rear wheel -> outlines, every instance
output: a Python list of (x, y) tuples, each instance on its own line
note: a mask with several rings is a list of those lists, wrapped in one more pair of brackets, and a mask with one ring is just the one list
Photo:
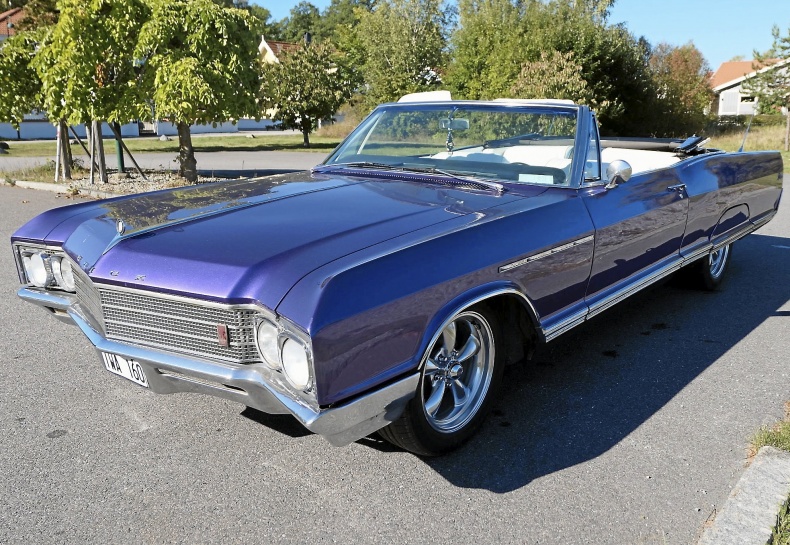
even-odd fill
[(699, 288), (711, 291), (715, 290), (721, 285), (728, 267), (731, 255), (732, 245), (728, 244), (713, 251), (704, 258), (692, 264), (690, 270), (694, 284)]
[(448, 452), (458, 447), (472, 436), (489, 411), (502, 377), (503, 369), (496, 348), (501, 345), (499, 324), (494, 313), (484, 306), (478, 306), (460, 312), (445, 324), (424, 357), (418, 390), (401, 417), (378, 432), (384, 439), (404, 449), (420, 455), (433, 456)]

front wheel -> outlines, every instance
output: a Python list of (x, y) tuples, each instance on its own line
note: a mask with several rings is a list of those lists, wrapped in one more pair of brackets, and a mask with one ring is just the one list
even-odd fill
[(423, 358), (421, 376), (417, 392), (400, 418), (378, 432), (382, 437), (395, 445), (419, 455), (432, 456), (443, 454), (457, 448), (472, 436), (489, 411), (502, 377), (503, 367), (496, 351), (501, 335), (499, 323), (494, 313), (484, 306), (479, 306), (456, 313), (443, 327)]

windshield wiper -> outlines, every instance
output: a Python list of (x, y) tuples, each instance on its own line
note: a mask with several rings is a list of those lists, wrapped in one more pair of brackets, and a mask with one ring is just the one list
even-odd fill
[(504, 185), (490, 180), (473, 178), (456, 174), (452, 172), (433, 167), (429, 167), (397, 165), (375, 162), (363, 162), (355, 162), (339, 163), (328, 165), (319, 165), (314, 169), (349, 168), (361, 168), (376, 169), (409, 173), (441, 175), (456, 180), (464, 185), (487, 189), (491, 189), (501, 193), (504, 189)]

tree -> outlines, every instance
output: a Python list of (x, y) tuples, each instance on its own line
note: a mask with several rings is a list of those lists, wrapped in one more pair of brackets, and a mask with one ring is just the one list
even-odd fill
[(661, 42), (650, 54), (649, 64), (657, 92), (656, 99), (656, 110), (657, 114), (654, 118), (654, 128), (657, 135), (664, 136), (686, 136), (703, 130), (707, 120), (706, 110), (710, 105), (713, 95), (710, 83), (710, 69), (702, 53), (691, 42), (678, 47)]
[(260, 111), (256, 99), (260, 84), (260, 74), (257, 49), (248, 46), (256, 40), (251, 30), (252, 22), (249, 15), (241, 9), (224, 7), (209, 0), (150, 0), (153, 9), (151, 17), (142, 27), (134, 54), (136, 58), (146, 60), (141, 68), (142, 87), (150, 92), (156, 118), (171, 120), (177, 127), (179, 139), (179, 173), (191, 182), (197, 179), (196, 162), (191, 138), (190, 125), (222, 122), (249, 115), (258, 116)]
[(787, 119), (785, 134), (785, 151), (790, 151), (790, 27), (786, 36), (781, 36), (779, 26), (774, 26), (772, 30), (773, 40), (773, 45), (768, 51), (761, 53), (754, 51), (755, 61), (753, 68), (757, 73), (755, 77), (746, 81), (744, 87), (755, 95), (758, 101), (760, 111), (765, 113), (784, 108)]
[(357, 29), (357, 37), (366, 54), (362, 70), (367, 88), (366, 97), (370, 105), (397, 99), (404, 94), (429, 90), (441, 82), (440, 74), (445, 65), (447, 42), (445, 34), (448, 24), (448, 12), (443, 7), (442, 0), (380, 0), (372, 12), (363, 12)]
[(20, 32), (0, 43), (0, 120), (10, 122), (17, 130), (25, 115), (42, 108), (41, 87), (41, 82), (32, 64), (40, 38), (41, 33)]
[(264, 107), (275, 110), (274, 117), (287, 125), (299, 127), (303, 135), (305, 148), (310, 146), (309, 135), (319, 120), (332, 116), (345, 101), (349, 99), (355, 87), (352, 75), (346, 64), (333, 51), (330, 44), (303, 44), (296, 50), (283, 54), (280, 63), (264, 66), (262, 91)]
[(64, 120), (71, 124), (87, 123), (96, 120), (125, 123), (142, 117), (147, 108), (143, 99), (145, 91), (139, 87), (138, 72), (133, 51), (137, 37), (150, 12), (143, 0), (60, 0), (60, 18), (43, 41), (34, 63), (41, 80), (44, 107), (52, 120)]
[(33, 30), (38, 29), (44, 26), (51, 26), (57, 23), (59, 14), (56, 0), (31, 0), (26, 3), (24, 17), (17, 26), (17, 30)]
[(518, 98), (541, 99), (549, 98), (562, 99), (569, 99), (579, 104), (585, 104), (597, 109), (603, 105), (598, 104), (588, 84), (581, 75), (582, 67), (575, 62), (573, 52), (563, 53), (554, 51), (542, 53), (539, 61), (525, 63), (515, 83), (510, 91), (511, 95)]
[(329, 39), (336, 43), (338, 38), (337, 33), (339, 29), (346, 29), (353, 28), (358, 23), (361, 13), (372, 11), (375, 4), (375, 0), (333, 0), (321, 15), (313, 32), (314, 39), (323, 40)]
[(525, 64), (540, 61), (542, 52), (554, 51), (564, 54), (573, 53), (574, 62), (581, 67), (580, 75), (587, 83), (599, 108), (598, 114), (604, 131), (609, 134), (637, 134), (650, 131), (642, 121), (649, 110), (650, 99), (653, 95), (644, 46), (622, 26), (608, 24), (607, 15), (613, 0), (460, 0), (459, 5), (460, 25), (452, 37), (454, 60), (448, 69), (447, 84), (457, 96), (470, 99), (507, 97)]
[(283, 36), (286, 41), (297, 42), (304, 39), (306, 33), (314, 34), (319, 25), (320, 15), (319, 9), (306, 0), (302, 0), (294, 7), (290, 11), (289, 17), (283, 23)]

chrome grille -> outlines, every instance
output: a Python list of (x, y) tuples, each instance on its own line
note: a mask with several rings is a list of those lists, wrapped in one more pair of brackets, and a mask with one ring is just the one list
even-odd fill
[[(213, 306), (207, 303), (186, 301), (128, 291), (100, 288), (99, 292), (106, 334), (108, 338), (145, 346), (236, 363), (251, 363), (259, 360), (254, 338), (254, 320), (256, 311), (249, 309)], [(217, 325), (227, 325), (229, 346), (221, 346), (218, 339)]]

